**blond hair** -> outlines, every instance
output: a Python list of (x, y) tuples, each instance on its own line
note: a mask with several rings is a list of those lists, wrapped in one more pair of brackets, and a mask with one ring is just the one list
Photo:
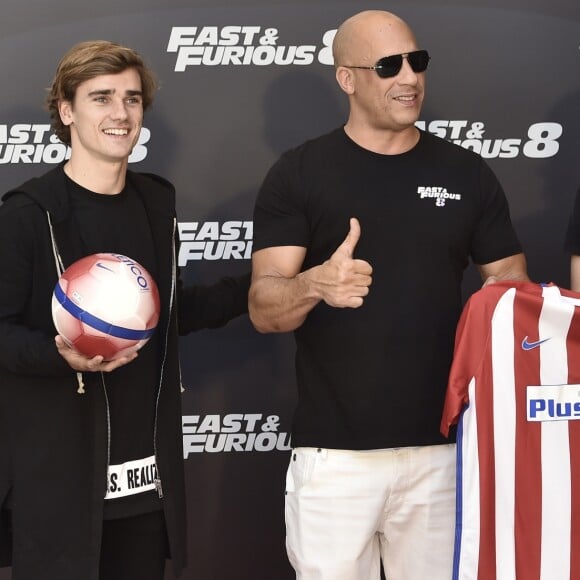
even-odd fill
[(137, 52), (129, 48), (109, 41), (99, 40), (83, 42), (75, 45), (63, 56), (59, 63), (45, 102), (46, 107), (50, 114), (53, 128), (58, 138), (69, 146), (71, 139), (69, 126), (63, 124), (59, 112), (59, 105), (63, 100), (73, 103), (78, 85), (99, 75), (117, 74), (129, 69), (134, 69), (140, 74), (143, 107), (144, 111), (152, 104), (158, 84), (154, 74), (151, 69), (147, 67), (142, 58)]

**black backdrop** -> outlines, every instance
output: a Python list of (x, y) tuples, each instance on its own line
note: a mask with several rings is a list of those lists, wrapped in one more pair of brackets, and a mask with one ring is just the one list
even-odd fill
[[(163, 87), (146, 119), (141, 145), (135, 150), (133, 169), (160, 173), (176, 184), (182, 244), (181, 259), (187, 281), (210, 281), (224, 274), (240, 273), (250, 268), (252, 203), (266, 170), (282, 151), (344, 122), (347, 103), (336, 86), (327, 48), (332, 32), (343, 19), (364, 8), (389, 9), (407, 19), (433, 57), (427, 76), (427, 98), (420, 124), (428, 130), (481, 152), (501, 179), (511, 204), (514, 222), (526, 250), (532, 279), (568, 285), (568, 259), (562, 251), (563, 235), (580, 176), (578, 136), (580, 128), (580, 7), (577, 0), (485, 0), (369, 2), (316, 0), (296, 1), (108, 0), (84, 4), (73, 0), (3, 0), (0, 24), (0, 192), (45, 171), (67, 153), (51, 136), (42, 102), (60, 56), (75, 42), (99, 37), (136, 47), (157, 72)], [(238, 319), (221, 331), (201, 332), (182, 340), (185, 462), (189, 496), (190, 565), (184, 578), (277, 580), (293, 578), (284, 553), (283, 492), (291, 416), (295, 398), (292, 336), (257, 335), (246, 319)], [(477, 287), (477, 276), (470, 270), (465, 283), (466, 295)], [(8, 580), (10, 571), (0, 570), (0, 580)]]

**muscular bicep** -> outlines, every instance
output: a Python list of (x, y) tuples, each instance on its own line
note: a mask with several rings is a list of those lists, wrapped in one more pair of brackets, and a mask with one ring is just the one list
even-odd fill
[(252, 281), (249, 294), (249, 314), (254, 327), (260, 332), (284, 332), (293, 330), (300, 326), (309, 312), (318, 300), (310, 297), (311, 292), (308, 285), (301, 277), (301, 270), (306, 252), (306, 248), (294, 246), (284, 246), (263, 249), (255, 252), (253, 258)]
[(299, 246), (281, 246), (262, 249), (255, 252), (252, 257), (252, 280), (255, 281), (264, 277), (274, 277), (293, 278), (300, 272), (306, 253), (306, 248)]

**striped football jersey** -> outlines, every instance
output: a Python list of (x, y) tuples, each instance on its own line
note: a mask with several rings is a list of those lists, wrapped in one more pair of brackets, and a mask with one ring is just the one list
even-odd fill
[(442, 433), (447, 435), (451, 426), (457, 424), (457, 505), (454, 580), (580, 580), (580, 295), (556, 286), (521, 282), (503, 282), (487, 286), (474, 294), (465, 306), (457, 330), (454, 355), (441, 425)]

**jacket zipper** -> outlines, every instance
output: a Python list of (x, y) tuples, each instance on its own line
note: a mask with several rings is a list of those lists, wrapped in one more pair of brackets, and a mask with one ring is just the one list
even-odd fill
[(157, 440), (158, 424), (158, 410), (161, 391), (162, 387), (167, 354), (169, 331), (171, 320), (171, 313), (173, 308), (173, 304), (175, 292), (176, 280), (176, 250), (175, 245), (176, 219), (174, 216), (173, 220), (172, 243), (172, 274), (170, 298), (168, 312), (168, 319), (165, 331), (165, 337), (163, 355), (160, 373), (159, 385), (157, 395), (155, 410), (155, 415), (153, 441), (155, 461), (156, 464), (157, 476), (154, 482), (159, 498), (163, 499), (163, 490), (161, 477), (158, 458)]
[(106, 409), (107, 431), (107, 459), (105, 475), (105, 492), (104, 496), (106, 496), (108, 492), (109, 482), (108, 476), (109, 472), (110, 462), (111, 433), (110, 411), (109, 401), (103, 372), (100, 372), (101, 380), (102, 387), (105, 400)]

